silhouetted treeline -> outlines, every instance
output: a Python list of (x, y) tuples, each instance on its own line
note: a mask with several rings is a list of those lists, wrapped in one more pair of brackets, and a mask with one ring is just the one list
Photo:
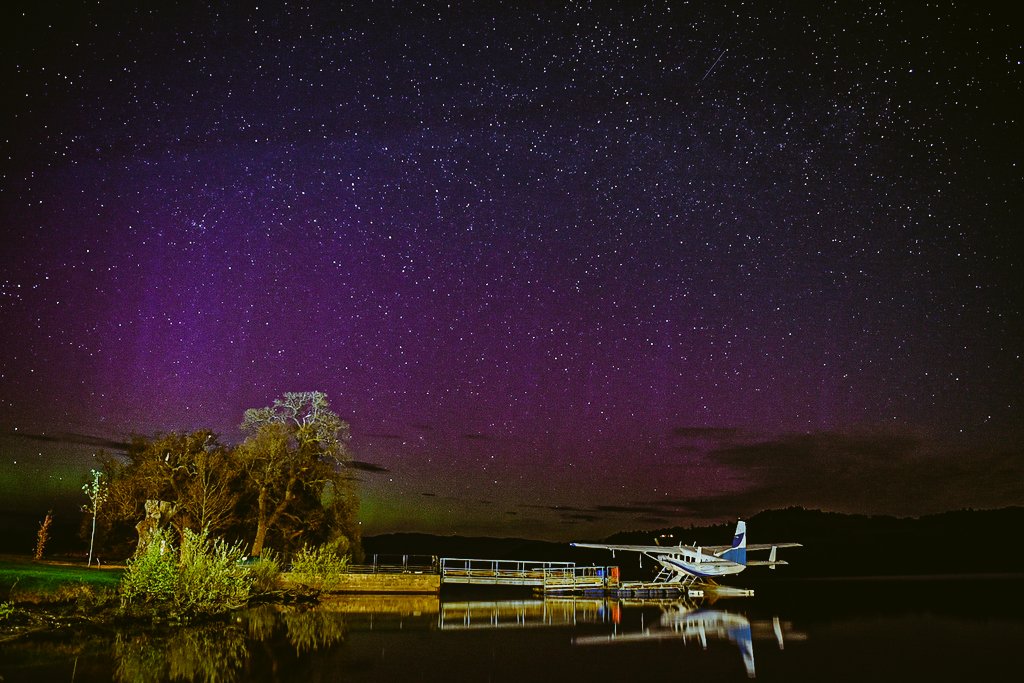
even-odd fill
[[(805, 547), (779, 550), (779, 558), (791, 563), (774, 571), (756, 567), (740, 577), (762, 580), (813, 577), (945, 574), (1024, 573), (1024, 555), (1016, 542), (1024, 526), (1024, 507), (1013, 507), (996, 510), (964, 510), (912, 518), (852, 515), (794, 508), (761, 512), (748, 518), (748, 543), (796, 541)], [(618, 552), (613, 560), (610, 552), (572, 548), (568, 544), (525, 539), (446, 536), (412, 533), (398, 533), (363, 538), (367, 562), (371, 562), (375, 554), (388, 563), (399, 562), (404, 555), (556, 561), (621, 566), (625, 578), (650, 578), (654, 572), (652, 561), (645, 559), (641, 568), (638, 555)], [(672, 535), (675, 543), (710, 545), (729, 544), (735, 523), (704, 526), (679, 527), (618, 533), (608, 538), (581, 538), (572, 540), (615, 543), (650, 544), (661, 535)], [(8, 513), (0, 516), (0, 552), (31, 553), (38, 516)], [(52, 545), (62, 551), (71, 539), (58, 538)], [(16, 536), (21, 542), (2, 544)], [(767, 559), (767, 552), (754, 557)], [(21, 533), (13, 534), (15, 526)]]
[[(1013, 507), (996, 510), (964, 510), (912, 518), (854, 515), (793, 508), (761, 512), (747, 519), (749, 544), (791, 541), (802, 543), (804, 547), (779, 550), (779, 558), (791, 563), (774, 571), (756, 567), (749, 572), (759, 580), (816, 577), (861, 576), (896, 576), (942, 574), (1024, 573), (1024, 558), (1015, 541), (1024, 527), (1024, 508)], [(653, 562), (630, 553), (617, 553), (613, 560), (610, 552), (572, 548), (566, 543), (525, 540), (398, 533), (365, 538), (364, 545), (368, 561), (376, 554), (389, 561), (403, 555), (555, 561), (573, 561), (579, 564), (618, 565), (626, 578), (650, 578), (654, 573)], [(661, 536), (663, 544), (725, 545), (731, 541), (735, 523), (705, 526), (679, 527), (619, 533), (604, 539), (577, 539), (585, 541), (625, 544), (650, 544)], [(754, 559), (767, 559), (767, 551), (754, 556)]]

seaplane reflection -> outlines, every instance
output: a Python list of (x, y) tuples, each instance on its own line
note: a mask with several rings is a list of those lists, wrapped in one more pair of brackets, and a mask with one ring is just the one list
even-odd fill
[(703, 609), (691, 601), (660, 602), (656, 601), (624, 601), (625, 607), (657, 605), (662, 612), (657, 625), (630, 632), (614, 632), (608, 635), (594, 636), (581, 636), (573, 639), (573, 645), (599, 645), (657, 640), (681, 640), (685, 643), (697, 642), (706, 650), (710, 640), (727, 640), (739, 648), (748, 678), (756, 678), (756, 672), (753, 643), (754, 638), (774, 637), (780, 650), (784, 649), (785, 639), (804, 640), (805, 634), (793, 632), (790, 624), (774, 617), (769, 621), (750, 621), (745, 615), (719, 610)]
[[(449, 601), (442, 602), (438, 616), (438, 627), (442, 630), (465, 630), (546, 627), (612, 624), (613, 632), (606, 635), (578, 636), (572, 639), (573, 645), (588, 646), (658, 640), (681, 640), (685, 643), (698, 642), (704, 650), (712, 640), (728, 641), (738, 647), (749, 679), (756, 677), (753, 640), (774, 639), (779, 649), (784, 649), (786, 640), (794, 641), (805, 640), (805, 634), (793, 631), (791, 624), (777, 618), (751, 621), (743, 614), (705, 607), (704, 602), (690, 599), (676, 600), (639, 599), (618, 600), (579, 598), (547, 599), (455, 602)], [(646, 625), (635, 631), (622, 630), (625, 610), (653, 608), (660, 609), (660, 616), (656, 625)]]

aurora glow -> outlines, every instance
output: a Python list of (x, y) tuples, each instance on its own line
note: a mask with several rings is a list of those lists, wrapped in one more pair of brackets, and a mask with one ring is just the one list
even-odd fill
[(366, 533), (397, 529), (565, 538), (715, 519), (793, 503), (852, 512), (908, 514), (1024, 503), (1021, 472), (1022, 378), (1021, 256), (1014, 244), (1021, 216), (1021, 29), (1008, 10), (941, 3), (820, 3), (550, 7), (551, 3), (396, 4), (185, 7), (4, 5), (4, 155), (0, 276), (0, 494), (17, 506), (47, 506), (49, 478), (87, 471), (97, 446), (72, 435), (119, 442), (134, 432), (211, 427), (233, 441), (243, 412), (287, 391), (324, 390), (352, 426), (357, 457), (387, 471), (361, 471)]

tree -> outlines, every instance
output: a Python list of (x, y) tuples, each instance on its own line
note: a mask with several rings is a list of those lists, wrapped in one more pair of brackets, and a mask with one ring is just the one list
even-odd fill
[(111, 482), (109, 512), (111, 519), (139, 522), (136, 526), (141, 542), (152, 525), (171, 523), (180, 535), (187, 529), (199, 532), (205, 530), (215, 535), (223, 534), (237, 518), (239, 499), (239, 475), (232, 451), (219, 443), (215, 434), (206, 429), (188, 433), (167, 433), (151, 438), (135, 437), (127, 450), (127, 461), (109, 459), (104, 465)]
[(349, 427), (331, 408), (323, 392), (286, 393), (269, 407), (246, 410), (242, 427), (248, 436), (237, 448), (224, 448), (211, 431), (159, 434), (151, 438), (134, 437), (124, 457), (110, 457), (103, 460), (109, 495), (103, 520), (123, 541), (132, 542), (132, 524), (138, 536), (136, 551), (144, 548), (146, 537), (168, 524), (176, 529), (180, 539), (187, 530), (238, 539), (252, 539), (252, 554), (260, 555), (269, 538), (283, 550), (329, 542), (340, 553), (359, 553), (358, 502), (350, 474)]
[(33, 560), (39, 561), (43, 559), (46, 545), (49, 539), (49, 533), (53, 518), (53, 511), (49, 510), (44, 519), (40, 524), (37, 534), (37, 542)]
[(213, 448), (207, 447), (196, 453), (186, 467), (187, 476), (180, 491), (179, 508), (195, 531), (207, 530), (213, 534), (225, 530), (238, 519), (239, 485), (236, 464), (232, 451), (219, 446)]
[(287, 545), (298, 545), (297, 541), (344, 540), (347, 547), (359, 542), (355, 524), (356, 499), (347, 470), (351, 457), (346, 444), (349, 438), (349, 425), (330, 409), (326, 394), (319, 392), (293, 392), (275, 400), (272, 406), (246, 410), (242, 427), (249, 435), (238, 449), (238, 457), (255, 498), (256, 518), (252, 555), (261, 555), (268, 533), (276, 532)]
[(91, 566), (91, 562), (93, 555), (97, 516), (100, 508), (107, 496), (106, 488), (102, 481), (103, 474), (100, 470), (93, 469), (90, 473), (92, 479), (81, 487), (90, 502), (88, 506), (85, 506), (85, 511), (92, 514), (92, 529), (91, 533), (88, 560), (88, 566)]

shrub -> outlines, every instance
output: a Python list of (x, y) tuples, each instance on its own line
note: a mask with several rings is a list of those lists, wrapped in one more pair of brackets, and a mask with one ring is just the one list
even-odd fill
[(278, 556), (268, 549), (264, 548), (262, 554), (247, 566), (252, 582), (251, 591), (253, 595), (264, 595), (277, 589), (281, 571), (281, 565)]
[(231, 545), (221, 540), (210, 540), (205, 532), (197, 534), (189, 530), (184, 531), (181, 548), (177, 550), (164, 530), (157, 530), (151, 536), (142, 551), (129, 561), (120, 588), (122, 609), (163, 611), (173, 618), (183, 618), (203, 614), (215, 614), (240, 607), (248, 601), (254, 578), (248, 569), (240, 565), (245, 551), (240, 544)]
[(49, 532), (53, 519), (52, 511), (48, 511), (44, 519), (40, 524), (37, 534), (37, 542), (34, 555), (34, 560), (39, 561), (43, 559), (46, 545), (49, 539)]
[(337, 551), (338, 543), (329, 543), (312, 547), (306, 546), (293, 558), (292, 569), (298, 582), (317, 589), (330, 589), (337, 584), (339, 576), (344, 573), (349, 563), (349, 556), (339, 555)]
[(134, 557), (129, 560), (120, 585), (122, 607), (148, 604), (153, 605), (166, 603), (172, 600), (176, 589), (177, 577), (177, 559), (175, 549), (166, 530), (158, 529), (151, 534), (147, 543)]
[(178, 569), (178, 585), (174, 596), (177, 609), (182, 614), (211, 614), (241, 607), (248, 601), (252, 585), (252, 577), (248, 569), (240, 564), (245, 555), (244, 547), (239, 543), (232, 545), (220, 539), (210, 540), (205, 532), (198, 534), (186, 529), (183, 539)]
[(0, 602), (0, 623), (4, 622), (13, 616), (16, 608), (13, 602)]

